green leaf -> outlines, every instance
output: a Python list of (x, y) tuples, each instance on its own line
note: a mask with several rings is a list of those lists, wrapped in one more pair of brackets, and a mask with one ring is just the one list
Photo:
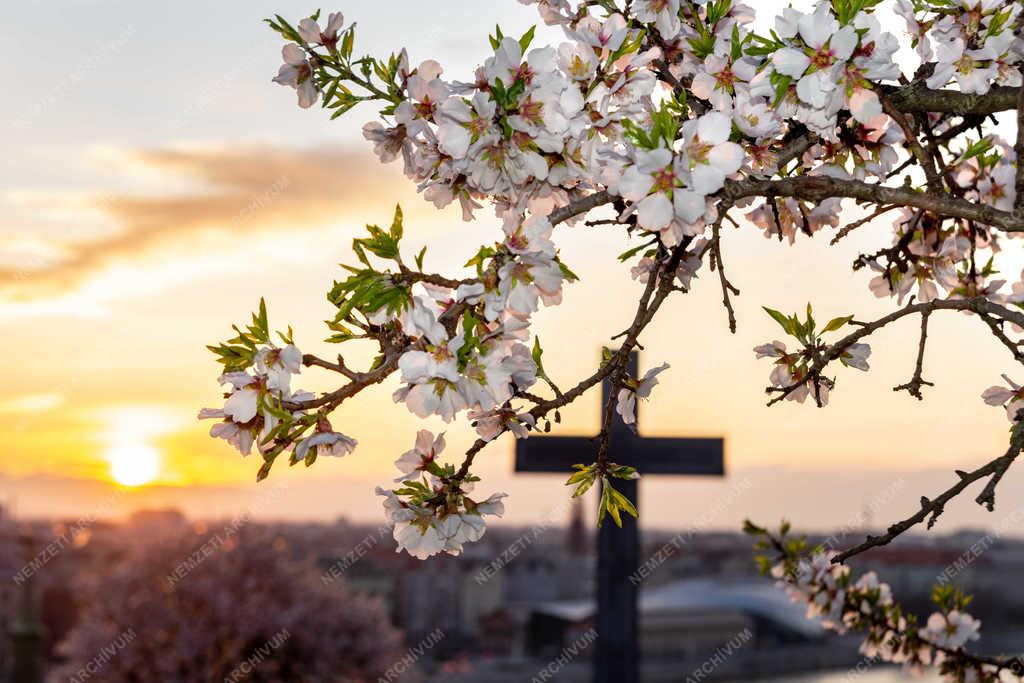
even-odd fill
[(261, 466), (258, 471), (256, 479), (257, 483), (262, 481), (267, 478), (273, 464), (274, 460), (267, 460)]
[(638, 512), (631, 501), (613, 487), (608, 479), (604, 478), (602, 481), (602, 490), (598, 522), (599, 527), (602, 525), (605, 515), (610, 515), (620, 529), (622, 525), (621, 513), (625, 512), (636, 518), (638, 517)]
[(636, 255), (636, 254), (650, 246), (654, 242), (648, 242), (627, 250), (621, 254), (617, 257), (620, 262), (624, 262)]
[(396, 207), (394, 216), (390, 231), (391, 237), (395, 240), (396, 244), (403, 237), (403, 213), (399, 204), (396, 204)]
[(341, 56), (346, 60), (350, 59), (352, 53), (354, 38), (354, 30), (349, 29), (345, 34), (342, 43), (341, 52)]
[(616, 508), (612, 502), (608, 493), (608, 487), (603, 487), (599, 507), (598, 525), (599, 529), (603, 524), (604, 519), (606, 515), (610, 514), (620, 528), (621, 526), (621, 519)]
[(793, 79), (789, 76), (782, 75), (777, 72), (773, 72), (772, 79), (774, 81), (776, 98), (773, 103), (773, 107), (777, 107), (785, 98)]
[(852, 320), (854, 316), (850, 315), (848, 316), (836, 317), (829, 321), (822, 330), (823, 333), (828, 332), (835, 331), (841, 328)]
[(569, 282), (574, 282), (579, 280), (579, 277), (567, 266), (559, 259), (556, 259), (564, 278)]
[(572, 494), (572, 498), (578, 498), (585, 494), (593, 485), (597, 478), (597, 472), (593, 465), (585, 466), (580, 464), (573, 467), (578, 470), (572, 474), (566, 482), (566, 486), (577, 486)]
[(267, 311), (264, 298), (261, 297), (260, 302), (258, 319), (254, 317), (254, 322), (258, 325), (258, 329), (264, 340), (269, 339), (269, 328)]
[(780, 325), (787, 334), (794, 334), (794, 328), (791, 319), (780, 312), (776, 310), (763, 306), (762, 308)]
[(482, 275), (484, 270), (484, 262), (488, 259), (493, 258), (498, 252), (492, 247), (482, 246), (477, 253), (464, 264), (464, 267), (475, 267), (478, 275)]
[(415, 257), (415, 262), (418, 270), (423, 271), (423, 262), (427, 248), (425, 244), (422, 249), (419, 251)]
[(544, 373), (543, 365), (542, 361), (543, 351), (539, 340), (539, 336), (535, 336), (535, 339), (531, 356), (537, 368), (538, 375), (543, 375)]
[(525, 91), (526, 85), (525, 81), (521, 78), (517, 78), (507, 92), (506, 97), (507, 101), (506, 106), (510, 108), (514, 105), (517, 105), (520, 98)]
[(519, 44), (524, 54), (533, 40), (536, 28), (536, 25), (533, 25), (527, 30), (519, 40)]
[(566, 485), (572, 485), (593, 477), (589, 470), (580, 470), (571, 475), (567, 481), (566, 480)]
[(618, 478), (627, 480), (631, 480), (639, 478), (636, 468), (630, 466), (620, 465), (612, 465), (608, 473), (614, 478)]
[(749, 519), (745, 519), (743, 525), (743, 533), (750, 535), (763, 535), (767, 533), (768, 530), (755, 524)]
[(607, 484), (613, 498), (616, 502), (618, 508), (636, 518), (638, 518), (638, 511), (634, 505), (625, 495), (611, 487), (610, 483)]
[(496, 102), (502, 107), (506, 106), (507, 98), (507, 94), (505, 86), (500, 78), (495, 78), (495, 83), (491, 86), (492, 94)]
[(592, 487), (596, 480), (596, 477), (590, 477), (579, 484), (572, 494), (572, 498), (577, 498), (581, 497)]

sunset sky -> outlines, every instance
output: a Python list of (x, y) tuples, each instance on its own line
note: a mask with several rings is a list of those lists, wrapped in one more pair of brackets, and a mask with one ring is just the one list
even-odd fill
[[(334, 314), (324, 297), (363, 224), (389, 221), (396, 201), (405, 209), (408, 253), (428, 244), (427, 268), (452, 275), (480, 243), (493, 242), (499, 224), (487, 210), (469, 225), (453, 210), (439, 212), (419, 197), (397, 166), (380, 166), (358, 131), (375, 113), (359, 109), (332, 123), (319, 109), (300, 111), (293, 92), (269, 82), (279, 66), (280, 41), (260, 20), (276, 11), (294, 18), (315, 8), (274, 0), (144, 3), (117, 0), (12, 3), (0, 28), (0, 55), (7, 67), (0, 136), (6, 163), (0, 167), (0, 333), (6, 353), (1, 409), (0, 501), (27, 515), (123, 514), (143, 506), (176, 506), (193, 516), (224, 515), (257, 505), (261, 518), (382, 520), (372, 488), (393, 478), (393, 460), (411, 445), (420, 421), (390, 400), (394, 380), (366, 392), (334, 413), (334, 426), (361, 442), (354, 455), (288, 471), (283, 463), (257, 488), (258, 456), (245, 460), (194, 418), (199, 407), (219, 405), (218, 366), (204, 345), (221, 341), (265, 296), (273, 327), (293, 326), (300, 349), (331, 357), (322, 320)], [(821, 318), (853, 313), (864, 320), (890, 311), (896, 303), (877, 299), (867, 289), (868, 274), (849, 269), (854, 256), (885, 244), (885, 228), (868, 226), (829, 249), (829, 231), (791, 247), (770, 241), (746, 222), (724, 236), (726, 266), (743, 295), (738, 300), (739, 332), (729, 335), (716, 278), (704, 272), (689, 295), (673, 297), (643, 337), (642, 364), (671, 363), (641, 416), (643, 434), (680, 436), (721, 435), (727, 439), (727, 480), (652, 479), (642, 484), (644, 524), (668, 528), (687, 524), (744, 480), (752, 485), (711, 526), (733, 529), (745, 515), (769, 521), (788, 513), (800, 527), (822, 528), (843, 523), (894, 481), (905, 482), (904, 496), (875, 513), (878, 525), (915, 507), (919, 495), (933, 495), (951, 482), (953, 467), (973, 468), (1006, 448), (1005, 413), (983, 405), (979, 394), (1012, 367), (1010, 358), (977, 323), (955, 313), (934, 316), (924, 375), (935, 384), (922, 403), (890, 389), (910, 378), (916, 348), (917, 320), (875, 335), (869, 374), (838, 368), (838, 384), (828, 409), (789, 404), (766, 409), (764, 389), (771, 366), (754, 358), (752, 347), (782, 334), (759, 306), (795, 310), (812, 301)], [(548, 369), (567, 386), (594, 369), (601, 345), (626, 326), (640, 290), (614, 256), (627, 247), (621, 230), (558, 227), (556, 241), (581, 282), (566, 288), (564, 305), (542, 311), (536, 319)], [(347, 22), (358, 22), (357, 48), (381, 54), (407, 45), (413, 62), (436, 57), (451, 74), (466, 75), (486, 56), (488, 34), (497, 20), (512, 35), (537, 22), (535, 11), (512, 0), (459, 2), (341, 2)], [(482, 490), (510, 492), (508, 521), (525, 524), (559, 507), (567, 492), (558, 476), (512, 476), (511, 441), (500, 440), (479, 457)], [(1001, 508), (987, 516), (965, 497), (948, 512), (940, 528), (999, 523), (1024, 490), (1020, 472), (1011, 471), (1001, 486)], [(160, 459), (155, 480), (111, 501), (111, 459), (147, 455)], [(597, 429), (598, 396), (593, 393), (563, 412), (562, 434), (590, 434)], [(453, 458), (473, 440), (461, 422), (447, 428)], [(304, 389), (328, 390), (332, 377), (306, 369), (297, 383)], [(346, 356), (352, 366), (366, 364), (369, 348)], [(757, 3), (767, 17), (783, 2)], [(1021, 262), (1004, 275), (1015, 279)]]

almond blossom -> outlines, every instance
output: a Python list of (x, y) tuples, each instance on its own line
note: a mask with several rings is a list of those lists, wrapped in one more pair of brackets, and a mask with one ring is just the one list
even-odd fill
[(968, 614), (953, 610), (945, 614), (934, 613), (929, 616), (926, 627), (921, 631), (922, 635), (937, 645), (954, 649), (963, 647), (968, 641), (977, 640), (979, 636), (980, 621)]
[(354, 451), (358, 443), (354, 438), (329, 430), (319, 431), (315, 434), (297, 443), (294, 452), (294, 460), (303, 462), (311, 453), (320, 456), (341, 457)]
[(276, 426), (278, 418), (273, 414), (261, 408), (261, 395), (266, 389), (265, 380), (245, 372), (233, 372), (222, 375), (217, 382), (230, 385), (231, 389), (227, 395), (223, 408), (217, 409), (203, 408), (199, 414), (199, 419), (222, 419), (210, 429), (210, 435), (227, 441), (243, 455), (249, 455), (254, 443), (268, 434)]
[(631, 378), (625, 378), (617, 396), (616, 410), (626, 425), (636, 425), (637, 399), (649, 399), (651, 393), (658, 382), (657, 375), (669, 368), (669, 364), (665, 363), (647, 371), (643, 377), (638, 380)]
[(319, 98), (319, 93), (313, 79), (313, 69), (301, 47), (295, 44), (287, 44), (282, 50), (282, 56), (285, 62), (280, 69), (278, 75), (272, 80), (282, 85), (292, 87), (297, 91), (299, 106), (303, 108), (310, 108)]
[(653, 23), (664, 40), (670, 40), (678, 34), (680, 29), (679, 12), (679, 0), (637, 0), (633, 9), (638, 20), (647, 23)]
[(280, 391), (287, 396), (290, 392), (291, 375), (301, 373), (302, 361), (302, 352), (291, 343), (281, 348), (270, 346), (262, 348), (256, 355), (256, 368), (258, 372), (266, 376), (268, 389)]
[(344, 23), (343, 13), (339, 12), (334, 12), (329, 15), (326, 28), (321, 29), (317, 21), (312, 18), (303, 18), (297, 25), (298, 34), (308, 43), (322, 45), (332, 51), (336, 49), (338, 40), (338, 35)]
[(471, 410), (467, 415), (480, 437), (486, 441), (491, 441), (507, 431), (512, 433), (516, 438), (528, 438), (530, 430), (536, 426), (536, 419), (529, 413), (516, 413), (514, 409), (502, 408), (486, 411), (480, 410)]
[(411, 478), (418, 472), (427, 470), (429, 466), (445, 448), (445, 434), (441, 433), (435, 437), (429, 430), (418, 430), (414, 448), (406, 452), (396, 461), (395, 466), (403, 473), (395, 480), (399, 482)]
[(994, 386), (990, 387), (983, 392), (982, 397), (987, 405), (1000, 406), (1006, 409), (1007, 418), (1012, 422), (1017, 422), (1018, 414), (1024, 407), (1024, 389), (1004, 374), (1002, 376), (1008, 387)]

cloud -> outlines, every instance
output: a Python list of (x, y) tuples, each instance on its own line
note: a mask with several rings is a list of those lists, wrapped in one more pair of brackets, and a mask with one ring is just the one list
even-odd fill
[(18, 396), (0, 401), (0, 415), (21, 414), (31, 414), (49, 411), (63, 404), (65, 399), (62, 394), (50, 393), (37, 393)]
[[(144, 195), (123, 191), (89, 197), (85, 203), (92, 212), (100, 212), (114, 227), (104, 231), (76, 229), (76, 211), (65, 211), (66, 230), (53, 230), (33, 241), (32, 248), (46, 258), (25, 258), (25, 240), (10, 239), (0, 247), (0, 300), (28, 301), (68, 294), (85, 281), (111, 268), (131, 263), (145, 255), (160, 258), (162, 252), (173, 252), (178, 259), (192, 241), (207, 233), (237, 241), (257, 232), (321, 224), (380, 202), (394, 202), (394, 186), (404, 184), (396, 167), (384, 167), (367, 154), (340, 147), (293, 149), (270, 146), (210, 146), (189, 148), (122, 151), (118, 160), (125, 174), (149, 173), (165, 179), (173, 191)], [(83, 209), (81, 192), (29, 194), (52, 214), (63, 204)], [(12, 234), (11, 226), (0, 225), (0, 234)]]

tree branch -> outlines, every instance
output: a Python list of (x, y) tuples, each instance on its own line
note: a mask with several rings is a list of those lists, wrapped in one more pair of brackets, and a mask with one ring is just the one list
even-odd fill
[[(1015, 148), (1017, 168), (1015, 187), (1016, 191), (1015, 207), (1018, 213), (1024, 210), (1024, 87), (1021, 87), (1019, 93), (1017, 103), (1017, 135)], [(1022, 69), (1022, 75), (1024, 75), (1024, 69)]]
[(1007, 232), (1024, 232), (1024, 214), (1001, 211), (991, 206), (976, 203), (942, 194), (929, 194), (906, 187), (895, 188), (871, 184), (856, 180), (844, 180), (821, 175), (805, 176), (775, 180), (748, 180), (728, 182), (719, 195), (733, 202), (743, 197), (766, 196), (783, 196), (817, 202), (833, 197), (845, 197), (881, 205), (895, 204), (922, 209), (944, 216), (967, 219), (1002, 229)]
[(339, 354), (337, 363), (331, 363), (312, 354), (304, 354), (302, 360), (303, 365), (309, 367), (316, 366), (325, 368), (341, 374), (355, 381), (361, 378), (362, 374), (351, 370), (345, 364), (341, 355)]
[(589, 211), (594, 208), (614, 201), (615, 197), (606, 190), (602, 190), (589, 195), (585, 196), (553, 211), (548, 217), (550, 223), (554, 226), (566, 221), (578, 215)]
[(886, 545), (911, 528), (929, 519), (926, 526), (930, 529), (945, 509), (945, 504), (957, 496), (970, 485), (986, 477), (991, 478), (980, 495), (976, 498), (976, 502), (985, 506), (989, 511), (993, 510), (995, 488), (1002, 476), (1020, 453), (1024, 442), (1024, 431), (1018, 425), (1014, 430), (1008, 450), (1001, 456), (970, 472), (957, 471), (960, 480), (934, 499), (921, 498), (921, 509), (913, 515), (889, 527), (883, 536), (867, 536), (865, 541), (842, 552), (833, 558), (833, 562), (841, 563), (870, 549)]
[(889, 97), (882, 95), (880, 99), (885, 113), (891, 117), (903, 131), (906, 146), (911, 152), (918, 165), (923, 171), (926, 177), (929, 191), (933, 193), (941, 193), (943, 189), (941, 178), (935, 164), (935, 159), (925, 152), (918, 139), (918, 132), (914, 130), (906, 117), (892, 103)]
[(720, 229), (722, 220), (727, 214), (730, 207), (722, 205), (719, 209), (719, 218), (712, 224), (711, 259), (711, 269), (718, 272), (723, 299), (722, 300), (723, 305), (727, 311), (730, 332), (735, 333), (737, 329), (737, 322), (735, 312), (731, 302), (730, 293), (739, 296), (740, 292), (727, 278), (721, 252)]
[(832, 361), (840, 357), (846, 348), (882, 328), (908, 315), (931, 313), (936, 310), (948, 310), (974, 312), (984, 319), (986, 316), (1003, 319), (1024, 327), (1024, 312), (1012, 310), (981, 297), (969, 299), (938, 299), (925, 303), (913, 303), (870, 323), (858, 323), (858, 329), (837, 341), (818, 354), (808, 369), (807, 375), (801, 381), (785, 387), (770, 387), (768, 390), (779, 394), (768, 403), (769, 406), (781, 401), (798, 388), (820, 376), (825, 367)]
[(924, 87), (923, 82), (916, 82), (907, 86), (875, 85), (889, 97), (897, 109), (903, 112), (930, 112), (951, 114), (959, 116), (984, 115), (1015, 109), (1021, 88), (1001, 86), (991, 88), (988, 93), (981, 95), (970, 94), (951, 90), (932, 90)]
[(870, 222), (876, 218), (886, 213), (902, 207), (894, 205), (889, 206), (880, 206), (877, 210), (866, 216), (842, 227), (836, 234), (830, 242), (830, 246), (833, 246), (849, 234), (858, 228)]

